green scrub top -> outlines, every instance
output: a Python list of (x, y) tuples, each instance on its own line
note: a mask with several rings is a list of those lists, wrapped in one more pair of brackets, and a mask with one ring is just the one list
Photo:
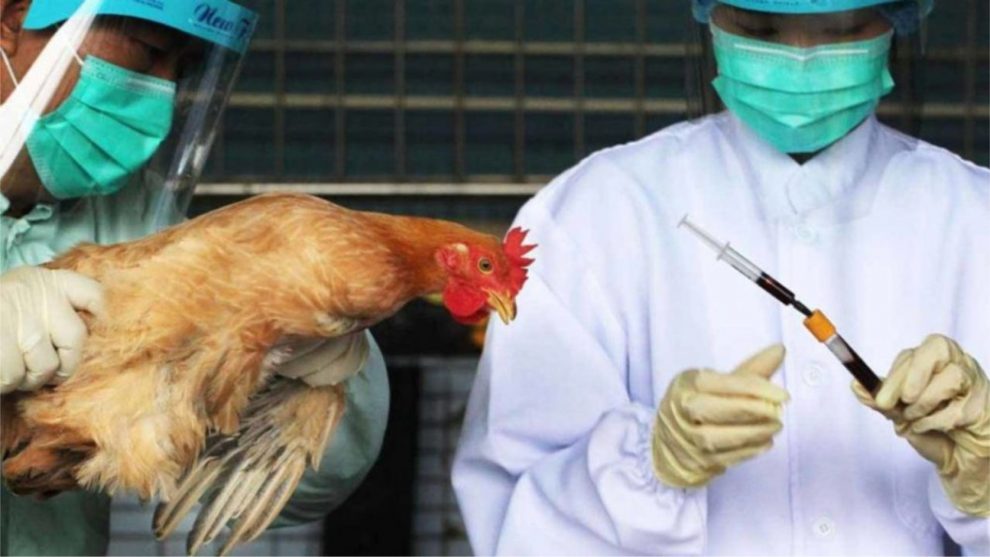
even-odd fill
[[(290, 501), (272, 527), (292, 526), (320, 519), (343, 502), (361, 483), (379, 454), (386, 425), (389, 401), (389, 388), (383, 356), (369, 334), (371, 349), (368, 363), (363, 371), (347, 382), (347, 409), (318, 471), (308, 470)], [(132, 185), (113, 195), (87, 198), (53, 205), (39, 204), (25, 215), (15, 218), (7, 216), (9, 201), (0, 193), (0, 273), (22, 265), (39, 265), (81, 242), (114, 243), (136, 238), (152, 232), (148, 224), (155, 202), (153, 193), (138, 185)], [(110, 498), (102, 494), (84, 491), (66, 492), (45, 501), (15, 496), (4, 487), (0, 493), (0, 555), (102, 555), (106, 553), (109, 532)], [(184, 217), (174, 210), (163, 219), (169, 224), (181, 221)]]

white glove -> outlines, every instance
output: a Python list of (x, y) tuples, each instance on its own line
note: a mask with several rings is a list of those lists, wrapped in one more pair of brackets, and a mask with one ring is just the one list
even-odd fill
[(660, 404), (653, 430), (652, 448), (655, 473), (662, 482), (673, 487), (698, 487), (707, 484), (711, 478), (725, 471), (728, 467), (770, 449), (773, 435), (781, 430), (782, 404), (789, 399), (787, 392), (769, 380), (783, 361), (785, 351), (783, 345), (770, 346), (746, 360), (731, 373), (725, 374), (707, 370), (689, 370), (681, 373), (673, 380)]
[(880, 412), (893, 422), (897, 434), (905, 438), (921, 456), (935, 464), (945, 490), (950, 499), (959, 510), (975, 516), (990, 516), (990, 382), (978, 363), (953, 340), (941, 335), (931, 335), (917, 348), (903, 351), (897, 358), (875, 399), (854, 381), (853, 389), (861, 402)]
[(307, 339), (291, 338), (283, 339), (269, 354), (267, 364), (274, 366), (276, 374), (301, 380), (313, 387), (336, 385), (361, 371), (367, 362), (369, 351), (367, 336), (364, 330), (331, 339)]
[(103, 288), (97, 281), (71, 271), (28, 266), (16, 268), (0, 276), (0, 393), (5, 394), (14, 390), (35, 390), (50, 382), (61, 382), (70, 376), (80, 362), (83, 344), (87, 336), (87, 328), (76, 310), (84, 310), (98, 317), (103, 314)]

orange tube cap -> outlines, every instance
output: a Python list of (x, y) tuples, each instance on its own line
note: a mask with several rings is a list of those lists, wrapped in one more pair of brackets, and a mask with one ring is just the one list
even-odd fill
[(821, 311), (816, 309), (811, 316), (807, 317), (803, 322), (805, 326), (819, 342), (824, 342), (836, 334), (836, 328), (830, 321)]

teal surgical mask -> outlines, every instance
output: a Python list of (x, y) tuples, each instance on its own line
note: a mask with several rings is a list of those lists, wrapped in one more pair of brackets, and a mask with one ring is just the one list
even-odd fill
[(126, 184), (127, 180), (151, 158), (171, 128), (176, 87), (174, 82), (134, 72), (90, 55), (83, 61), (76, 58), (81, 67), (79, 78), (69, 97), (54, 111), (38, 118), (26, 140), (27, 149), (43, 185), (55, 198), (65, 199), (114, 193)]
[(845, 136), (875, 110), (880, 98), (891, 91), (894, 84), (887, 65), (892, 32), (868, 40), (824, 45), (804, 48), (757, 40), (729, 33), (712, 23), (713, 46), (719, 75), (712, 83), (725, 105), (761, 137), (783, 153), (811, 153), (826, 147)]

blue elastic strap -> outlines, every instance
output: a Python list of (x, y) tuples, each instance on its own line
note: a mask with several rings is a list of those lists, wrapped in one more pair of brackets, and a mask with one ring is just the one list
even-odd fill
[(719, 2), (750, 10), (780, 13), (827, 13), (876, 6), (891, 23), (897, 34), (906, 35), (916, 30), (920, 21), (929, 15), (933, 8), (934, 0), (692, 0), (692, 14), (699, 23), (708, 23), (711, 11)]
[[(240, 53), (244, 52), (254, 31), (258, 15), (252, 11), (227, 0), (104, 0), (95, 9), (96, 15), (112, 15), (134, 17), (165, 25)], [(24, 23), (25, 29), (42, 29), (64, 21), (73, 15), (85, 0), (35, 0), (31, 5)]]

